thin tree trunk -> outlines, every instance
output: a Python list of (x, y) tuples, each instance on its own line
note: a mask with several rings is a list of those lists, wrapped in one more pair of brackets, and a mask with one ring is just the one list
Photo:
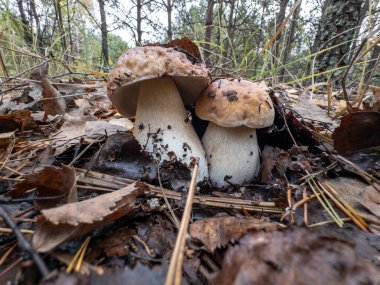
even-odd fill
[(37, 36), (36, 34), (37, 42), (37, 48), (38, 52), (42, 55), (44, 55), (44, 49), (43, 36), (42, 32), (40, 28), (40, 22), (35, 3), (35, 0), (31, 0), (29, 1), (32, 14), (36, 24), (36, 30)]
[(71, 23), (71, 19), (69, 9), (70, 9), (69, 4), (69, 0), (66, 0), (67, 19), (68, 31), (69, 36), (70, 50), (72, 54), (74, 54), (73, 39), (72, 34)]
[[(282, 64), (285, 65), (288, 61), (288, 59), (291, 53), (292, 45), (292, 44), (295, 40), (295, 33), (297, 29), (298, 23), (298, 19), (300, 14), (302, 1), (298, 6), (294, 12), (292, 21), (289, 29), (289, 33), (287, 35), (285, 50), (282, 57)], [(280, 77), (283, 83), (285, 80), (285, 69), (283, 68), (280, 73)]]
[(223, 0), (218, 0), (218, 29), (216, 38), (216, 42), (219, 47), (221, 43), (221, 28), (222, 24), (223, 6)]
[[(275, 33), (278, 30), (285, 18), (285, 14), (286, 10), (289, 0), (281, 0), (280, 4), (280, 8), (279, 12), (277, 16), (276, 23), (276, 29)], [(276, 40), (275, 49), (275, 55), (278, 59), (280, 55), (280, 48), (279, 50), (281, 40), (282, 40), (281, 34), (279, 34)], [(301, 5), (297, 6), (300, 7), (300, 6)]]
[(142, 43), (142, 33), (141, 26), (142, 16), (141, 18), (142, 7), (143, 3), (141, 2), (144, 0), (137, 0), (136, 8), (137, 10), (137, 16), (136, 21), (137, 21), (136, 25), (137, 29), (136, 28), (137, 36), (137, 40), (136, 45), (141, 45)]
[[(54, 0), (55, 9), (57, 22), (58, 24), (59, 33), (61, 41), (62, 48), (64, 53), (68, 52), (67, 51), (66, 37), (63, 22), (61, 9), (60, 0)], [(68, 57), (65, 53), (64, 57), (67, 62), (68, 58)]]
[(228, 19), (227, 32), (228, 37), (225, 42), (224, 47), (224, 56), (227, 56), (229, 48), (234, 48), (229, 45), (233, 44), (234, 30), (234, 16), (236, 0), (230, 0), (230, 11)]
[(26, 16), (22, 0), (17, 0), (17, 3), (19, 11), (22, 24), (23, 32), (24, 39), (27, 45), (31, 47), (33, 42), (32, 34), (29, 25), (29, 23)]
[(209, 41), (210, 42), (211, 42), (212, 32), (213, 26), (212, 28), (213, 22), (213, 16), (214, 0), (208, 0), (207, 4), (207, 8), (205, 20), (205, 38), (204, 51), (205, 59), (209, 64), (210, 51), (209, 53), (210, 47)]
[(100, 12), (101, 22), (101, 27), (102, 47), (103, 68), (103, 69), (107, 71), (109, 64), (109, 60), (108, 41), (107, 26), (105, 10), (105, 0), (98, 0)]
[(167, 32), (168, 40), (171, 40), (173, 36), (172, 23), (172, 2), (171, 0), (167, 0), (167, 22), (168, 27), (167, 28)]

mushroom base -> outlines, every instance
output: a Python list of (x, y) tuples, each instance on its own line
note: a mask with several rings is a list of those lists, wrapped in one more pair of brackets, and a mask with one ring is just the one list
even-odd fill
[(209, 164), (210, 181), (217, 187), (221, 187), (229, 185), (227, 181), (234, 184), (242, 184), (251, 182), (258, 173), (260, 164), (259, 155), (259, 150), (256, 133), (256, 129), (249, 128), (244, 126), (238, 127), (222, 127), (210, 122), (210, 123), (202, 139), (203, 144)]
[(151, 154), (157, 161), (162, 162), (165, 160), (170, 161), (176, 159), (193, 169), (195, 158), (199, 158), (199, 169), (197, 181), (201, 181), (206, 177), (208, 177), (208, 173), (204, 150), (200, 141), (191, 123), (187, 118), (188, 112), (185, 108), (180, 95), (173, 80), (169, 78), (159, 78), (145, 81), (140, 87), (136, 115), (134, 135), (139, 142), (143, 150)]

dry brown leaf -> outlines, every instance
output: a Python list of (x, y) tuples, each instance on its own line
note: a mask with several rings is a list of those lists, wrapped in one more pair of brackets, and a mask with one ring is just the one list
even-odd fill
[(60, 198), (49, 200), (40, 200), (37, 202), (39, 207), (43, 209), (46, 208), (50, 208), (60, 204), (72, 203), (77, 201), (76, 174), (74, 168), (65, 166), (60, 167), (48, 166), (41, 171), (24, 176), (25, 180), (17, 184), (11, 193), (13, 197), (21, 196), (31, 189), (36, 188), (38, 197), (59, 196), (65, 195)]
[(80, 202), (68, 204), (56, 208), (41, 210), (42, 215), (38, 219), (35, 233), (33, 237), (33, 245), (36, 250), (40, 252), (46, 252), (54, 248), (65, 241), (90, 232), (95, 229), (99, 228), (133, 211), (136, 207), (135, 200), (148, 187), (143, 183), (136, 182), (122, 189)]
[(236, 241), (238, 239), (244, 234), (249, 231), (254, 231), (263, 229), (272, 231), (278, 229), (275, 224), (263, 221), (263, 220), (251, 217), (239, 217), (226, 216), (222, 217), (215, 217), (197, 221), (191, 224), (190, 229), (190, 236), (194, 239), (201, 241), (211, 253), (217, 248), (225, 246), (230, 242)]
[(336, 285), (373, 284), (380, 284), (380, 273), (377, 267), (368, 261), (361, 258), (355, 250), (352, 244), (335, 238), (316, 234), (302, 228), (293, 228), (284, 231), (249, 233), (240, 240), (238, 245), (229, 248), (224, 257), (222, 268), (218, 275), (209, 283), (221, 285), (244, 285), (253, 284), (257, 285), (278, 284), (307, 285), (305, 284), (322, 285), (332, 284)]
[(43, 120), (45, 121), (48, 117), (48, 115), (53, 115), (51, 116), (60, 115), (64, 115), (66, 110), (66, 105), (65, 101), (60, 94), (58, 90), (56, 90), (49, 80), (50, 79), (44, 78), (41, 80), (42, 90), (42, 95), (44, 99), (42, 100), (43, 106), (43, 108), (45, 112)]
[(379, 124), (380, 126), (380, 112), (364, 111), (365, 112), (359, 111), (361, 112), (353, 112), (346, 115), (342, 118), (340, 126), (334, 130), (332, 137), (333, 137), (335, 150), (342, 152), (351, 152), (380, 145)]
[[(380, 222), (380, 194), (372, 187), (358, 179), (351, 178), (345, 177), (339, 177), (332, 179), (326, 179), (324, 180), (329, 186), (333, 188), (338, 195), (340, 199), (342, 199), (357, 211), (361, 215), (375, 221)], [(370, 224), (370, 228), (372, 229), (373, 224)], [(369, 210), (370, 212), (366, 211)]]
[(376, 215), (376, 216), (380, 218), (380, 192), (374, 188), (380, 189), (380, 185), (375, 183), (373, 184), (375, 185), (370, 185), (366, 187), (362, 193), (362, 195), (357, 199), (359, 203), (360, 203), (365, 207), (372, 213)]
[[(1, 131), (5, 130), (6, 131), (12, 131), (18, 129), (22, 131), (25, 130), (31, 130), (38, 129), (39, 127), (32, 117), (32, 115), (31, 117), (32, 112), (28, 110), (21, 110), (19, 111), (13, 112), (9, 114), (3, 115), (0, 116), (0, 123)], [(10, 129), (6, 129), (9, 127), (6, 125), (9, 125)]]

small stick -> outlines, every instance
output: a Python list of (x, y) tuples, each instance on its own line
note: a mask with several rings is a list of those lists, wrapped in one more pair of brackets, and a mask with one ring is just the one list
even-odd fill
[(176, 243), (173, 251), (167, 276), (166, 280), (165, 285), (170, 285), (174, 284), (179, 285), (181, 284), (182, 270), (182, 265), (184, 252), (184, 248), (186, 239), (186, 234), (192, 209), (193, 199), (196, 186), (196, 179), (198, 172), (198, 161), (197, 161), (194, 168), (185, 207), (179, 230), (177, 237)]
[(162, 195), (166, 205), (167, 206), (169, 211), (171, 215), (175, 225), (178, 230), (179, 226), (179, 221), (172, 208), (167, 198), (164, 190), (162, 186), (160, 175), (160, 167), (158, 166), (157, 170), (159, 185), (162, 191)]
[(1, 258), (0, 261), (0, 266), (3, 265), (7, 258), (12, 252), (16, 247), (17, 246), (17, 242), (14, 242), (13, 245), (8, 248), (8, 249)]
[(45, 277), (49, 274), (49, 271), (47, 267), (42, 259), (33, 249), (30, 243), (27, 241), (18, 228), (16, 224), (12, 219), (5, 208), (1, 205), (0, 206), (0, 215), (3, 219), (6, 224), (12, 229), (18, 241), (18, 246), (23, 250), (29, 253), (39, 270), (42, 276)]
[[(308, 205), (306, 201), (304, 204), (304, 223), (307, 227), (308, 223)], [(306, 187), (304, 187), (303, 192), (303, 200), (306, 199), (307, 199)]]
[[(10, 234), (13, 233), (13, 230), (10, 228), (0, 228), (0, 233), (6, 234)], [(32, 234), (30, 235), (34, 234), (34, 231), (30, 230), (29, 230), (20, 229), (20, 233), (25, 234)]]

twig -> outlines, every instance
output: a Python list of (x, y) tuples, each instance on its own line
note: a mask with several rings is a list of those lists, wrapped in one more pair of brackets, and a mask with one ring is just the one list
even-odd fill
[(179, 227), (179, 221), (172, 208), (166, 196), (164, 189), (163, 189), (161, 180), (160, 175), (160, 167), (158, 166), (157, 170), (159, 185), (162, 191), (162, 195), (166, 205), (171, 215), (175, 225), (178, 230)]
[(29, 253), (30, 257), (31, 256), (39, 270), (42, 276), (45, 277), (49, 274), (49, 271), (47, 267), (42, 259), (37, 253), (38, 252), (34, 251), (30, 243), (27, 241), (18, 228), (16, 224), (12, 219), (5, 208), (1, 204), (0, 206), (0, 215), (3, 219), (6, 224), (12, 229), (18, 241), (18, 246), (23, 250)]
[(97, 139), (92, 142), (78, 155), (68, 164), (69, 167), (73, 166), (73, 165), (78, 159), (82, 157), (87, 150), (94, 144), (101, 141), (103, 139), (103, 135), (100, 135)]
[[(5, 228), (1, 227), (0, 229), (0, 233), (9, 234), (13, 233), (13, 230), (10, 228)], [(34, 231), (30, 230), (22, 229), (20, 229), (20, 232), (23, 234), (34, 234)]]
[(171, 257), (170, 264), (166, 279), (165, 285), (170, 285), (174, 284), (179, 285), (181, 284), (182, 272), (182, 267), (185, 243), (187, 230), (192, 209), (193, 199), (196, 186), (196, 179), (198, 172), (198, 161), (197, 161), (194, 168), (185, 207), (183, 215), (177, 237), (175, 246)]

